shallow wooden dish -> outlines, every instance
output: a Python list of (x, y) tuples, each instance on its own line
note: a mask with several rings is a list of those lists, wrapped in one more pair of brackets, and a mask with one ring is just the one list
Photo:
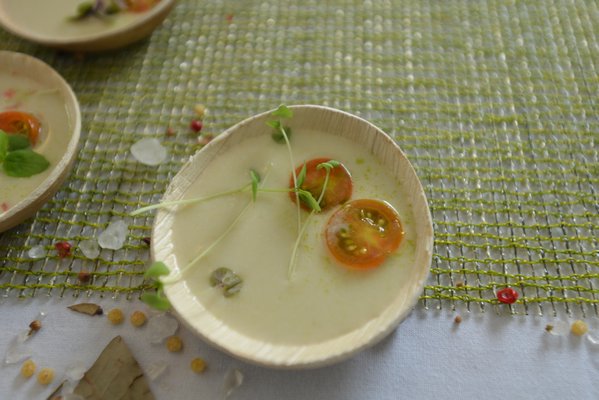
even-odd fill
[[(351, 332), (332, 339), (308, 345), (287, 345), (275, 344), (253, 338), (231, 328), (219, 319), (190, 292), (184, 279), (166, 287), (165, 292), (179, 318), (207, 342), (232, 355), (246, 361), (273, 368), (310, 368), (331, 364), (347, 358), (359, 351), (376, 343), (392, 331), (410, 312), (421, 294), (429, 272), (433, 245), (433, 232), (431, 218), (426, 198), (421, 184), (408, 160), (395, 142), (382, 131), (363, 119), (341, 111), (325, 107), (309, 105), (290, 106), (294, 113), (292, 127), (294, 132), (312, 129), (351, 139), (365, 148), (398, 178), (411, 196), (412, 209), (415, 220), (416, 243), (415, 248), (415, 263), (410, 269), (407, 288), (397, 293), (394, 299), (378, 316)], [(196, 154), (174, 178), (164, 196), (164, 200), (179, 200), (208, 165), (229, 149), (237, 145), (245, 138), (270, 134), (264, 123), (270, 118), (271, 111), (250, 118), (230, 128)], [(152, 255), (154, 260), (164, 261), (175, 275), (181, 267), (173, 250), (173, 224), (175, 211), (160, 210), (154, 222), (152, 241)]]
[[(106, 24), (97, 28), (90, 29), (84, 25), (89, 21), (82, 21), (66, 24), (66, 18), (74, 13), (78, 4), (82, 3), (82, 0), (63, 0), (48, 2), (39, 2), (35, 0), (0, 0), (0, 25), (10, 32), (20, 37), (42, 45), (69, 51), (88, 52), (96, 52), (116, 49), (123, 47), (140, 40), (147, 36), (162, 23), (175, 4), (176, 0), (162, 0), (153, 8), (129, 19), (124, 23)], [(37, 14), (42, 15), (46, 21), (52, 21), (54, 25), (51, 29), (26, 18), (22, 14), (35, 9)], [(100, 21), (91, 21), (92, 24), (98, 25)], [(117, 15), (109, 18), (122, 18)]]
[(50, 90), (56, 90), (63, 101), (70, 129), (63, 134), (69, 136), (66, 147), (61, 150), (62, 154), (57, 164), (51, 166), (52, 170), (46, 178), (24, 198), (12, 206), (5, 212), (0, 211), (0, 233), (18, 224), (31, 216), (39, 209), (55, 194), (67, 177), (76, 158), (78, 142), (80, 137), (81, 119), (79, 105), (75, 95), (70, 87), (62, 77), (52, 68), (38, 59), (24, 54), (4, 51), (0, 51), (0, 74), (16, 74), (31, 79), (41, 86)]

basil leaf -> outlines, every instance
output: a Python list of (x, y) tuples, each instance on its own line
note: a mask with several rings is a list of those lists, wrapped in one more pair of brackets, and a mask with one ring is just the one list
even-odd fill
[(29, 177), (40, 173), (46, 170), (50, 164), (45, 157), (29, 149), (22, 149), (20, 150), (12, 151), (7, 154), (4, 160), (3, 167), (6, 174), (15, 177)]
[(286, 106), (282, 104), (272, 113), (273, 116), (281, 118), (292, 118), (293, 114), (293, 112)]
[(171, 306), (169, 300), (165, 297), (160, 296), (156, 294), (149, 293), (145, 293), (140, 296), (141, 301), (145, 303), (149, 306), (155, 309), (162, 311), (167, 311)]
[(1, 164), (4, 160), (8, 152), (9, 146), (9, 142), (8, 135), (4, 132), (0, 130), (0, 162)]
[(7, 135), (8, 137), (9, 145), (8, 150), (11, 151), (26, 149), (30, 147), (29, 139), (24, 135), (17, 134), (13, 134), (11, 135)]
[(155, 279), (161, 276), (167, 275), (171, 272), (170, 271), (166, 265), (162, 262), (157, 261), (159, 262), (154, 262), (146, 271), (144, 275), (144, 278), (148, 279), (149, 278)]

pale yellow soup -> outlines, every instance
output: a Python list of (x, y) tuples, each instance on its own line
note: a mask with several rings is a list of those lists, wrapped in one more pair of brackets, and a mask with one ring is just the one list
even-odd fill
[[(3, 208), (11, 208), (31, 193), (46, 180), (63, 156), (71, 139), (73, 129), (69, 122), (65, 101), (57, 88), (50, 87), (37, 82), (32, 78), (20, 74), (14, 71), (0, 71), (0, 112), (11, 111), (20, 111), (34, 115), (40, 120), (42, 127), (42, 134), (33, 150), (43, 155), (50, 163), (49, 168), (39, 174), (28, 177), (13, 177), (7, 176), (0, 166), (0, 204), (4, 204)], [(0, 210), (0, 215), (4, 211)]]
[(120, 29), (135, 22), (144, 17), (145, 13), (124, 12), (102, 18), (91, 17), (78, 21), (70, 21), (69, 17), (75, 15), (78, 6), (84, 0), (2, 0), (0, 4), (0, 12), (4, 12), (14, 24), (32, 33), (49, 38), (76, 40), (102, 33), (109, 33)]
[[(408, 284), (409, 275), (415, 259), (415, 237), (413, 211), (402, 186), (363, 146), (337, 136), (311, 131), (294, 131), (291, 142), (296, 165), (313, 158), (328, 157), (341, 161), (351, 172), (354, 184), (353, 199), (368, 198), (385, 200), (398, 211), (406, 234), (400, 248), (378, 268), (367, 270), (353, 270), (339, 265), (329, 257), (323, 235), (326, 223), (335, 209), (316, 214), (311, 220), (301, 243), (293, 276), (288, 278), (288, 267), (293, 246), (298, 234), (296, 206), (286, 193), (261, 193), (228, 235), (202, 259), (183, 275), (188, 290), (216, 317), (232, 329), (250, 337), (275, 344), (301, 345), (324, 341), (355, 330), (378, 316)], [(245, 140), (219, 155), (190, 187), (183, 198), (200, 197), (240, 187), (249, 182), (249, 168), (263, 172), (265, 188), (287, 188), (291, 171), (289, 156), (285, 146), (274, 142), (268, 134)], [(249, 191), (195, 205), (177, 208), (173, 227), (173, 245), (178, 265), (184, 266), (223, 233), (251, 199)], [(210, 286), (209, 275), (218, 267), (230, 268), (243, 278), (243, 289), (233, 297), (226, 298), (219, 289)], [(302, 211), (302, 222), (309, 213)]]

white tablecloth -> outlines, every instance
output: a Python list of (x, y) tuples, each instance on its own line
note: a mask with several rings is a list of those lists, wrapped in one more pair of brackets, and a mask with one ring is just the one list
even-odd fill
[[(168, 363), (168, 370), (150, 385), (157, 399), (223, 399), (222, 387), (224, 375), (231, 368), (237, 368), (245, 375), (244, 383), (231, 395), (230, 400), (313, 399), (339, 400), (356, 399), (441, 399), (445, 398), (476, 399), (599, 399), (599, 349), (584, 337), (548, 335), (543, 328), (554, 319), (547, 316), (500, 316), (491, 310), (483, 314), (460, 312), (463, 322), (457, 326), (453, 321), (457, 312), (416, 309), (392, 334), (377, 345), (340, 364), (315, 370), (293, 371), (270, 370), (241, 362), (211, 348), (182, 327), (178, 331), (185, 345), (183, 353), (169, 353), (163, 345), (152, 345), (144, 328), (134, 328), (127, 322), (119, 326), (111, 326), (105, 317), (90, 317), (67, 310), (66, 306), (82, 300), (38, 298), (26, 300), (6, 299), (0, 304), (0, 353), (3, 359), (9, 344), (42, 310), (47, 312), (42, 329), (27, 342), (34, 360), (39, 367), (49, 366), (56, 370), (56, 379), (47, 387), (40, 386), (34, 378), (26, 380), (19, 375), (20, 365), (2, 365), (0, 375), (0, 399), (45, 399), (62, 380), (68, 366), (82, 364), (89, 368), (112, 337), (122, 335), (143, 368), (160, 361)], [(137, 309), (148, 311), (142, 303), (101, 298), (98, 302), (106, 311), (117, 305), (128, 314)], [(209, 369), (202, 375), (196, 375), (189, 368), (190, 360), (199, 356), (207, 361)], [(588, 318), (591, 328), (599, 329), (596, 319)]]

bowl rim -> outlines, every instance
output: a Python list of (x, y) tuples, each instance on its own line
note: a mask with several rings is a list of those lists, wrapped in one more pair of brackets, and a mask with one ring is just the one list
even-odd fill
[[(419, 275), (421, 279), (413, 285), (407, 300), (403, 302), (399, 311), (390, 305), (377, 316), (362, 326), (346, 334), (309, 345), (291, 345), (273, 344), (247, 337), (242, 333), (229, 328), (222, 321), (219, 327), (207, 333), (198, 320), (192, 318), (182, 305), (194, 300), (194, 296), (186, 289), (185, 278), (170, 285), (165, 285), (164, 292), (171, 302), (173, 313), (193, 332), (214, 347), (241, 360), (262, 366), (280, 369), (297, 369), (314, 368), (329, 365), (346, 359), (360, 351), (377, 343), (397, 327), (409, 314), (418, 301), (430, 272), (433, 244), (433, 230), (431, 214), (422, 185), (409, 161), (397, 143), (382, 130), (364, 119), (344, 111), (324, 106), (306, 104), (287, 106), (295, 111), (302, 109), (315, 112), (332, 112), (351, 119), (370, 128), (385, 141), (385, 145), (393, 146), (393, 150), (409, 170), (410, 178), (416, 185), (419, 192), (417, 196), (422, 202), (420, 206), (424, 212), (423, 219), (416, 223), (422, 226), (424, 234), (421, 243), (417, 246), (416, 261), (423, 259)], [(225, 143), (228, 138), (240, 129), (256, 120), (268, 117), (275, 110), (270, 110), (250, 117), (230, 127), (190, 158), (172, 180), (164, 195), (163, 200), (174, 193), (183, 194), (191, 182), (187, 179), (187, 186), (181, 192), (175, 189), (178, 183), (183, 177), (187, 168), (191, 168), (204, 153), (204, 149), (217, 148)], [(164, 260), (163, 255), (170, 255), (167, 242), (170, 234), (165, 234), (163, 224), (169, 213), (159, 209), (153, 223), (151, 252), (152, 260)], [(385, 323), (376, 325), (372, 321)], [(398, 301), (399, 295), (391, 304)]]
[(10, 19), (6, 12), (4, 12), (0, 6), (0, 25), (13, 34), (27, 40), (43, 45), (51, 47), (59, 47), (80, 46), (98, 41), (104, 41), (113, 38), (117, 38), (122, 35), (140, 28), (144, 25), (163, 13), (167, 13), (177, 0), (160, 0), (160, 2), (150, 10), (144, 13), (143, 17), (131, 23), (112, 30), (85, 35), (78, 38), (62, 38), (59, 36), (50, 36), (32, 31), (25, 26), (16, 23)]
[(66, 178), (75, 161), (81, 132), (81, 113), (79, 103), (75, 94), (70, 86), (62, 76), (50, 66), (38, 58), (22, 53), (0, 50), (0, 60), (11, 60), (9, 65), (19, 65), (22, 70), (26, 70), (26, 65), (31, 65), (49, 75), (53, 81), (57, 82), (60, 92), (73, 111), (73, 115), (68, 117), (73, 121), (72, 135), (59, 161), (48, 176), (24, 198), (0, 215), (0, 233), (20, 223), (41, 208), (59, 188)]

